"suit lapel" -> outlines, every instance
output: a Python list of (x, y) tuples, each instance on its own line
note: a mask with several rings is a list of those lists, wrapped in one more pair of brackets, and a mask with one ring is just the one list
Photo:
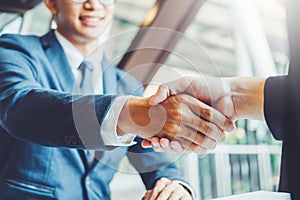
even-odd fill
[(62, 48), (56, 38), (53, 30), (41, 38), (41, 42), (45, 52), (56, 76), (59, 81), (60, 85), (62, 91), (71, 92), (73, 91), (73, 87), (74, 83), (75, 80), (68, 62), (64, 52)]
[(108, 61), (104, 55), (102, 61), (103, 79), (103, 93), (106, 94), (118, 94), (118, 91), (116, 90), (117, 80), (117, 70), (112, 63), (108, 62)]
[[(56, 38), (53, 30), (51, 31), (41, 38), (41, 42), (44, 50), (46, 54), (56, 76), (61, 88), (60, 87), (61, 91), (73, 93), (73, 88), (75, 81), (75, 79), (70, 66), (65, 55), (64, 51), (59, 43)], [(86, 153), (88, 151), (78, 150), (79, 155), (86, 169), (88, 169), (89, 168), (87, 160)]]

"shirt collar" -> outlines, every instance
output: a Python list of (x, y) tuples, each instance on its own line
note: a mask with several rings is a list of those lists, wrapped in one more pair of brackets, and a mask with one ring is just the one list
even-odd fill
[(66, 56), (70, 66), (72, 70), (73, 71), (77, 71), (78, 68), (84, 59), (83, 55), (81, 54), (77, 48), (62, 35), (56, 30), (55, 29), (55, 34), (57, 38), (57, 39), (62, 47)]

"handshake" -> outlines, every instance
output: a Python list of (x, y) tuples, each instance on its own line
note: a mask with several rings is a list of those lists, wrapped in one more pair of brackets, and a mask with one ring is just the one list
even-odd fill
[[(257, 112), (259, 105), (255, 105), (255, 101), (259, 98), (254, 94), (253, 100), (250, 95), (244, 95), (243, 91), (247, 90), (248, 84), (253, 86), (252, 79), (244, 78), (242, 82), (236, 78), (189, 77), (185, 77), (165, 84), (160, 86), (156, 94), (148, 98), (131, 97), (126, 103), (121, 112), (118, 121), (117, 131), (119, 135), (130, 133), (136, 133), (141, 137), (145, 139), (142, 143), (142, 147), (153, 147), (155, 151), (172, 150), (178, 152), (191, 151), (200, 154), (205, 154), (214, 148), (218, 142), (225, 140), (225, 131), (232, 131), (235, 129), (234, 120), (243, 117), (244, 112), (251, 118), (258, 119), (261, 111)], [(248, 102), (252, 102), (253, 106), (240, 106)], [(250, 113), (254, 113), (252, 117)], [(253, 82), (257, 83), (257, 80)]]

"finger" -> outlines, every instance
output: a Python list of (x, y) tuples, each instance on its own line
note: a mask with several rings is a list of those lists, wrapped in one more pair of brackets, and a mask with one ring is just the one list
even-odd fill
[(169, 139), (165, 138), (161, 138), (160, 141), (160, 145), (161, 145), (163, 149), (169, 149), (170, 147), (170, 143)]
[[(188, 127), (182, 127), (182, 130), (180, 135), (177, 135), (179, 136), (175, 138), (177, 141), (177, 138), (183, 138), (191, 143), (193, 143), (199, 146), (201, 146), (206, 149), (211, 149), (215, 146), (217, 141), (216, 140), (209, 137), (206, 135), (210, 135), (207, 132), (203, 134), (204, 133), (195, 130)], [(200, 127), (199, 130), (201, 131), (202, 127)], [(209, 131), (208, 129), (207, 131)]]
[(187, 104), (189, 106), (193, 113), (194, 113), (207, 121), (211, 122), (215, 124), (223, 130), (227, 131), (231, 131), (233, 130), (235, 126), (233, 121), (227, 117), (217, 110), (198, 100), (197, 99), (190, 96), (184, 96), (186, 97), (182, 98), (183, 102)]
[[(219, 142), (224, 140), (225, 138), (225, 134), (223, 130), (215, 124), (209, 121), (207, 121), (193, 114), (188, 112), (184, 114), (183, 119), (183, 120), (187, 126), (188, 125), (190, 128), (194, 129), (194, 135), (196, 134), (196, 130), (200, 132), (204, 135), (213, 140)], [(187, 137), (191, 137), (193, 136), (192, 132), (184, 132), (186, 133), (182, 135), (190, 135)], [(195, 138), (197, 144), (198, 142), (202, 143), (202, 140), (199, 141), (197, 140), (202, 138)]]
[(144, 148), (152, 148), (151, 141), (145, 139), (141, 142), (141, 146)]
[(169, 183), (160, 193), (157, 199), (158, 200), (167, 200), (171, 195), (171, 193), (177, 189), (179, 189), (179, 186), (181, 186), (177, 183), (173, 181)]
[(170, 146), (170, 140), (166, 138), (161, 138), (159, 141), (161, 147), (163, 152), (172, 152), (173, 151)]
[(150, 98), (149, 103), (151, 105), (156, 105), (162, 102), (167, 99), (168, 95), (169, 97), (170, 95), (168, 88), (168, 87), (161, 85), (158, 89), (156, 93)]
[[(183, 138), (178, 138), (175, 140), (179, 140), (176, 142), (181, 144), (179, 145), (181, 145), (183, 149), (187, 149), (187, 150), (191, 151), (200, 155), (206, 155), (210, 150), (211, 149), (206, 149), (206, 148), (202, 146), (191, 142)], [(173, 142), (172, 140), (171, 144)], [(186, 150), (185, 151), (186, 153)]]
[(166, 178), (162, 178), (160, 179), (156, 182), (155, 186), (152, 190), (151, 195), (149, 199), (150, 200), (156, 200), (161, 191), (165, 188), (167, 184), (171, 182), (172, 181)]
[(150, 196), (151, 196), (152, 190), (148, 190), (142, 199), (143, 200), (149, 200)]
[(181, 190), (176, 190), (174, 191), (173, 191), (168, 199), (169, 200), (180, 200), (181, 197), (182, 199), (183, 195)]
[(183, 185), (179, 185), (179, 187), (174, 191), (173, 191), (168, 199), (169, 200), (192, 200), (192, 197), (190, 193), (183, 187), (181, 186)]
[(152, 137), (151, 140), (151, 144), (154, 150), (154, 151), (158, 152), (162, 152), (163, 150), (162, 146), (160, 144), (160, 139), (156, 137)]
[(192, 196), (187, 192), (183, 194), (185, 195), (179, 199), (181, 200), (192, 200)]
[(173, 151), (177, 153), (184, 153), (184, 149), (181, 144), (177, 141), (174, 140), (170, 142), (170, 146)]
[[(196, 141), (200, 140), (201, 143), (201, 139), (202, 137), (204, 141), (203, 142), (208, 144), (206, 145), (210, 146), (211, 143), (220, 142), (225, 140), (225, 132), (214, 124), (213, 124), (209, 122), (203, 121), (200, 124), (199, 128), (198, 126), (198, 136), (200, 137), (196, 137)], [(200, 133), (202, 134), (199, 134)]]

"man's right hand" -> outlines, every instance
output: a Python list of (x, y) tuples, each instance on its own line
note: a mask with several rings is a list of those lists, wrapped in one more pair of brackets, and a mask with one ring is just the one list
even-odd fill
[(151, 106), (149, 102), (151, 98), (145, 98), (131, 97), (124, 106), (120, 114), (118, 122), (118, 134), (137, 133), (141, 138), (150, 139), (153, 137), (166, 138), (170, 140), (179, 142), (183, 148), (200, 154), (203, 154), (209, 150), (213, 149), (218, 141), (223, 141), (225, 137), (224, 131), (233, 128), (233, 122), (218, 111), (193, 97), (185, 94), (181, 94), (169, 97), (159, 104)]
[[(184, 94), (190, 95), (212, 107), (220, 112), (228, 118), (232, 120), (236, 118), (236, 111), (233, 102), (231, 92), (230, 82), (220, 78), (206, 77), (183, 77), (183, 78), (170, 82), (164, 84), (159, 87), (157, 92), (151, 97), (150, 102), (151, 105), (156, 105), (173, 95)], [(163, 151), (170, 150), (178, 152), (182, 152), (184, 149), (183, 145), (177, 141), (171, 141), (166, 138), (157, 137), (153, 137), (149, 140), (144, 140), (141, 145), (146, 148), (151, 147), (156, 151)], [(233, 121), (232, 121), (231, 126), (224, 126), (217, 124), (223, 131), (233, 131), (235, 128)]]

